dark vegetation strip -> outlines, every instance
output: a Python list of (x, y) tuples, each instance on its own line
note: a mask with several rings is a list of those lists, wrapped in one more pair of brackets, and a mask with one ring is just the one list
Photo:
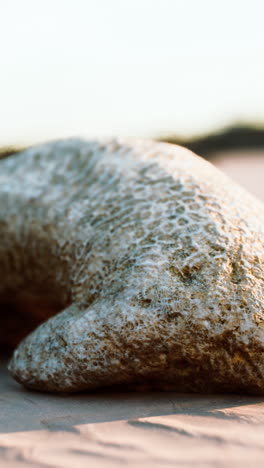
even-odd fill
[(18, 153), (22, 151), (26, 148), (14, 147), (3, 147), (1, 148), (0, 149), (0, 160), (8, 157)]
[(206, 159), (213, 159), (214, 153), (221, 151), (248, 149), (264, 149), (264, 127), (260, 127), (260, 128), (249, 125), (234, 125), (210, 134), (187, 139), (182, 138), (175, 135), (167, 136), (157, 139), (160, 141), (181, 145), (202, 156)]
[[(213, 159), (215, 153), (219, 151), (224, 151), (246, 149), (264, 149), (264, 127), (256, 127), (252, 125), (234, 125), (209, 134), (195, 137), (185, 138), (175, 135), (170, 135), (156, 139), (156, 140), (184, 146), (207, 159)], [(13, 146), (0, 148), (0, 160), (20, 152), (26, 148)]]

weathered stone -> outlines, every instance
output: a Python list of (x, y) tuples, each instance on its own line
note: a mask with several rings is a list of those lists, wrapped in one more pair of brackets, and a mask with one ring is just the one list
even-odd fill
[[(26, 327), (58, 313), (42, 324), (23, 340), (14, 353), (9, 368), (15, 378), (29, 388), (51, 391), (75, 391), (113, 384), (142, 385), (182, 391), (226, 391), (264, 393), (264, 209), (262, 204), (208, 163), (183, 148), (162, 143), (122, 139), (109, 141), (91, 142), (72, 140), (54, 142), (39, 146), (0, 161), (0, 265), (1, 269), (0, 302), (18, 304), (14, 318), (23, 310)], [(1, 319), (3, 325), (6, 310), (2, 306)]]

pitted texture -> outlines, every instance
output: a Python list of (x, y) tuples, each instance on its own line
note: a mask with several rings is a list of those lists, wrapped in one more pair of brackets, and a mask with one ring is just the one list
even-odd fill
[[(75, 391), (113, 384), (142, 385), (184, 391), (226, 391), (264, 393), (264, 321), (263, 304), (264, 282), (264, 212), (263, 205), (207, 162), (180, 147), (148, 141), (118, 140), (91, 142), (79, 140), (58, 141), (39, 146), (0, 161), (0, 264), (1, 272), (0, 297), (36, 297), (50, 302), (54, 311), (63, 310), (45, 322), (23, 340), (14, 353), (9, 368), (15, 378), (29, 388), (51, 391)], [(30, 307), (29, 321), (34, 318), (34, 308)], [(35, 313), (37, 319), (39, 311), (37, 306)]]

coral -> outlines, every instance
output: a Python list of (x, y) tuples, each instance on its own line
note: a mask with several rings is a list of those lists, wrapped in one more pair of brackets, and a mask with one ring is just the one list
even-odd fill
[[(14, 352), (9, 368), (15, 378), (29, 388), (51, 391), (76, 391), (114, 384), (139, 385), (183, 391), (220, 391), (264, 393), (264, 314), (263, 310), (264, 276), (264, 209), (262, 204), (208, 163), (181, 147), (145, 140), (121, 139), (90, 142), (74, 139), (47, 143), (0, 160), (0, 256), (1, 278), (0, 288), (2, 343), (5, 339), (8, 310), (21, 333), (43, 322), (22, 341)], [(4, 307), (10, 301), (14, 303), (14, 308)]]

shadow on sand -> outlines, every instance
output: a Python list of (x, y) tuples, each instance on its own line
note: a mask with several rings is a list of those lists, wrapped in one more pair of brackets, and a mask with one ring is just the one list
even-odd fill
[(227, 414), (220, 410), (264, 403), (264, 398), (238, 395), (211, 395), (179, 394), (175, 392), (148, 392), (144, 393), (103, 391), (78, 394), (60, 395), (32, 392), (25, 389), (13, 380), (6, 369), (6, 362), (2, 360), (0, 370), (0, 433), (5, 433), (38, 430), (61, 431), (74, 431), (74, 426), (82, 424), (88, 424), (122, 420), (132, 420), (131, 424), (137, 424), (136, 420), (140, 418), (170, 415), (186, 415), (217, 418), (238, 419), (235, 413)]

